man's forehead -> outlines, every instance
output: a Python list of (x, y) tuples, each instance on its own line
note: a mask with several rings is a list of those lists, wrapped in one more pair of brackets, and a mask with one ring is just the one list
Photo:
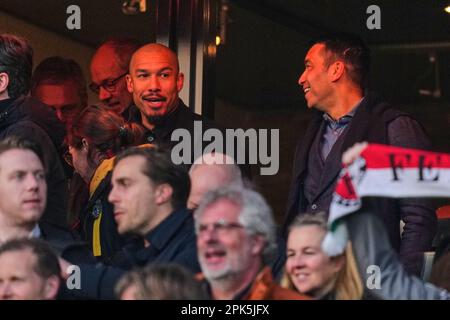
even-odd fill
[(38, 170), (43, 170), (43, 166), (37, 155), (33, 151), (29, 150), (17, 149), (11, 149), (0, 154), (0, 168), (4, 170), (13, 171), (21, 170), (25, 171)]
[(117, 163), (113, 171), (113, 175), (114, 179), (118, 179), (131, 177), (135, 177), (143, 174), (142, 168), (145, 163), (144, 157), (139, 155), (132, 155), (134, 156), (129, 156), (122, 159)]
[(223, 219), (230, 221), (238, 220), (237, 219), (240, 213), (240, 209), (238, 205), (229, 199), (220, 199), (215, 201), (207, 207), (206, 207), (202, 216), (202, 220), (217, 221)]
[(61, 83), (43, 83), (38, 86), (36, 90), (38, 96), (42, 99), (43, 98), (47, 100), (43, 102), (50, 101), (58, 101), (71, 99), (73, 101), (81, 100), (78, 94), (78, 89), (75, 83), (71, 80), (67, 80)]
[(325, 45), (321, 43), (316, 43), (310, 48), (305, 58), (305, 61), (310, 61), (318, 57), (318, 56), (323, 57), (325, 53)]
[(94, 77), (101, 77), (103, 81), (108, 78), (114, 78), (120, 75), (121, 72), (123, 72), (119, 64), (119, 60), (113, 48), (107, 46), (99, 48), (92, 58), (90, 66), (91, 76)]
[[(22, 270), (26, 268), (24, 267), (29, 267), (34, 265), (37, 260), (37, 259), (36, 255), (32, 252), (31, 248), (21, 248), (21, 249), (4, 252), (0, 255), (0, 259), (4, 262), (11, 262), (16, 266), (15, 270)], [(17, 261), (21, 261), (21, 263), (16, 263)]]
[(140, 68), (167, 68), (177, 69), (177, 59), (175, 55), (170, 51), (163, 49), (149, 49), (141, 48), (134, 54), (130, 64), (131, 71)]

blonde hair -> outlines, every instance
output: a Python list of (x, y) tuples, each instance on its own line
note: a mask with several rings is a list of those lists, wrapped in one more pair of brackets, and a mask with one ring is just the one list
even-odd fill
[[(337, 257), (332, 257), (329, 259), (337, 259), (343, 256), (344, 260), (344, 264), (342, 269), (338, 272), (334, 287), (333, 285), (334, 296), (336, 300), (361, 300), (363, 296), (363, 291), (364, 291), (362, 282), (354, 255), (351, 242), (349, 241), (343, 254)], [(326, 217), (324, 213), (319, 213), (317, 214), (303, 214), (297, 217), (292, 223), (289, 228), (289, 233), (295, 228), (309, 225), (313, 225), (317, 226), (327, 232)], [(291, 278), (285, 270), (280, 281), (280, 286), (296, 291), (298, 291), (292, 282)]]
[(361, 300), (363, 296), (363, 286), (362, 282), (357, 265), (356, 260), (354, 256), (352, 247), (352, 243), (349, 241), (346, 248), (345, 253), (344, 251), (345, 259), (344, 266), (340, 272), (339, 272), (337, 280), (335, 284), (335, 296), (336, 300)]

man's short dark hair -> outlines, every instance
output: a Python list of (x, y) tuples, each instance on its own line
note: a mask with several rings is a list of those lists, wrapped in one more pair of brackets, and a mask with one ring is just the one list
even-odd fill
[(117, 58), (117, 61), (120, 68), (125, 71), (128, 71), (130, 62), (133, 54), (137, 50), (142, 46), (142, 43), (138, 40), (132, 38), (122, 37), (114, 37), (108, 39), (101, 44), (98, 48), (105, 46), (111, 47), (114, 51)]
[(44, 156), (41, 147), (36, 143), (30, 140), (23, 138), (15, 136), (10, 136), (0, 141), (0, 155), (10, 150), (17, 149), (24, 150), (28, 150), (36, 154), (45, 169), (46, 169), (46, 163), (44, 160)]
[(154, 184), (158, 185), (166, 183), (172, 187), (173, 191), (171, 202), (174, 210), (186, 207), (187, 201), (190, 191), (190, 179), (186, 168), (181, 165), (176, 165), (172, 162), (170, 151), (165, 148), (153, 147), (133, 147), (124, 151), (117, 156), (115, 160), (115, 165), (125, 158), (132, 156), (142, 156), (145, 160), (145, 165), (141, 170)]
[(57, 255), (47, 242), (43, 240), (34, 238), (34, 239), (23, 238), (17, 239), (10, 240), (6, 242), (0, 246), (0, 256), (5, 253), (10, 252), (15, 252), (19, 251), (30, 250), (36, 257), (36, 263), (33, 268), (37, 275), (45, 279), (47, 279), (52, 276), (56, 276), (60, 277), (61, 271)]
[(208, 299), (207, 293), (201, 282), (195, 279), (193, 274), (183, 266), (171, 263), (165, 263), (163, 264), (153, 264), (140, 269), (134, 269), (123, 275), (116, 285), (115, 290), (117, 298), (121, 298), (123, 294), (129, 287), (136, 287), (135, 296), (135, 300), (204, 300)]
[(40, 84), (46, 84), (57, 85), (62, 84), (66, 81), (73, 81), (78, 88), (77, 91), (83, 106), (86, 106), (88, 97), (86, 87), (86, 81), (80, 66), (75, 60), (57, 56), (53, 56), (45, 59), (38, 65), (34, 71), (31, 82), (31, 90), (32, 96)]
[(312, 44), (324, 44), (326, 51), (325, 65), (327, 67), (337, 60), (341, 60), (345, 63), (350, 79), (363, 90), (367, 88), (370, 68), (370, 51), (362, 39), (358, 35), (343, 33), (333, 34), (319, 37), (312, 42)]
[(8, 95), (10, 98), (15, 99), (21, 95), (29, 94), (30, 85), (32, 70), (32, 65), (33, 51), (31, 47), (25, 39), (9, 34), (0, 34), (0, 72), (8, 73), (9, 81), (7, 89)]

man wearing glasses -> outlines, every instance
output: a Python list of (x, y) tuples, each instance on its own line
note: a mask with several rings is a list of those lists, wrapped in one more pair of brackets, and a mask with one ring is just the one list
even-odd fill
[(128, 92), (125, 77), (128, 72), (128, 68), (132, 55), (140, 46), (138, 41), (131, 39), (125, 39), (113, 38), (101, 44), (92, 58), (90, 67), (92, 83), (89, 86), (90, 90), (97, 94), (100, 101), (104, 103), (110, 109), (118, 114), (123, 116), (125, 120), (135, 122), (135, 119), (130, 119), (130, 107), (133, 103), (132, 94)]
[(195, 225), (197, 237), (197, 246), (198, 256), (204, 277), (208, 283), (212, 300), (296, 300), (307, 299), (307, 297), (279, 286), (273, 280), (269, 265), (273, 260), (277, 251), (275, 228), (271, 209), (261, 195), (249, 189), (233, 187), (218, 189), (209, 193), (204, 197), (195, 213)]

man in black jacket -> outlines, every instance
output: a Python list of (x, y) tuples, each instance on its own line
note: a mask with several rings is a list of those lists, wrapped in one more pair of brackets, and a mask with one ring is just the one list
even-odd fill
[(160, 44), (147, 44), (136, 51), (133, 55), (130, 64), (129, 75), (126, 76), (128, 89), (132, 94), (134, 102), (140, 114), (142, 124), (147, 130), (147, 142), (163, 144), (172, 146), (176, 143), (171, 140), (171, 135), (174, 130), (180, 128), (187, 129), (192, 135), (194, 131), (194, 121), (201, 121), (204, 130), (216, 126), (213, 122), (199, 115), (192, 112), (183, 102), (179, 97), (179, 92), (182, 90), (184, 82), (184, 75), (179, 69), (179, 64), (178, 59), (175, 53), (167, 47)]
[[(305, 59), (305, 70), (298, 80), (304, 93), (308, 108), (316, 109), (305, 135), (298, 143), (294, 161), (293, 175), (284, 227), (284, 231), (295, 217), (302, 212), (313, 212), (328, 211), (332, 196), (341, 167), (341, 157), (343, 152), (357, 142), (365, 141), (419, 149), (430, 149), (430, 143), (419, 123), (407, 114), (392, 108), (367, 90), (367, 82), (370, 59), (369, 50), (359, 38), (349, 35), (338, 35), (320, 39), (315, 42), (308, 52)], [(425, 200), (411, 199), (400, 200), (380, 199), (376, 201), (377, 211), (386, 228), (392, 245), (399, 253), (408, 271), (418, 274), (420, 267), (416, 262), (422, 258), (422, 252), (429, 250), (435, 233), (437, 220), (433, 210)], [(406, 224), (400, 237), (400, 219)]]
[(48, 203), (42, 219), (48, 223), (63, 227), (67, 225), (66, 211), (67, 193), (67, 181), (55, 147), (59, 143), (58, 138), (52, 140), (52, 136), (57, 137), (61, 136), (55, 130), (64, 130), (59, 124), (54, 113), (46, 107), (35, 100), (27, 97), (30, 87), (33, 51), (25, 40), (12, 35), (2, 34), (0, 38), (0, 139), (11, 136), (16, 136), (28, 139), (38, 144), (43, 151), (45, 164), (49, 168), (47, 180), (48, 184)]
[[(212, 121), (191, 111), (178, 96), (183, 87), (184, 75), (180, 71), (178, 59), (175, 53), (164, 45), (152, 43), (143, 46), (134, 53), (131, 60), (129, 73), (126, 77), (128, 89), (133, 95), (134, 104), (138, 107), (133, 112), (140, 112), (131, 118), (140, 118), (142, 124), (146, 129), (146, 142), (163, 145), (172, 148), (180, 142), (172, 139), (173, 132), (177, 129), (190, 134), (190, 156), (183, 155), (183, 163), (189, 166), (202, 154), (196, 154), (196, 146), (201, 146), (201, 153), (209, 142), (203, 140), (203, 132), (209, 129), (218, 129), (223, 137), (222, 154), (226, 151), (226, 142), (225, 130)], [(247, 164), (240, 167), (245, 177), (251, 178), (250, 168)], [(235, 155), (237, 150), (235, 146)]]
[[(193, 214), (185, 208), (190, 189), (189, 175), (185, 169), (172, 163), (169, 153), (155, 148), (141, 147), (134, 147), (117, 156), (112, 177), (112, 189), (108, 199), (114, 205), (114, 217), (117, 223), (119, 234), (137, 235), (137, 240), (124, 247), (111, 263), (114, 266), (79, 264), (81, 275), (81, 289), (71, 291), (75, 295), (83, 298), (102, 299), (113, 299), (115, 286), (120, 277), (129, 269), (155, 263), (175, 263), (183, 266), (195, 273), (201, 270), (197, 259), (196, 242)], [(63, 271), (68, 269), (68, 265), (65, 261), (61, 261)]]

